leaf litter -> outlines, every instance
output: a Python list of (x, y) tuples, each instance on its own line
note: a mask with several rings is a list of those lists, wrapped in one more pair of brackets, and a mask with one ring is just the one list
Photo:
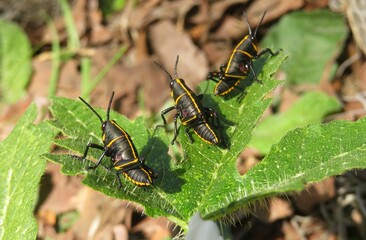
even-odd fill
[[(91, 105), (106, 106), (109, 93), (115, 89), (117, 102), (113, 108), (126, 116), (133, 118), (141, 114), (140, 101), (144, 102), (145, 113), (153, 113), (158, 111), (169, 96), (169, 90), (164, 75), (154, 69), (153, 60), (161, 62), (167, 69), (172, 70), (176, 54), (182, 55), (178, 71), (179, 75), (186, 79), (192, 87), (204, 79), (211, 65), (216, 69), (230, 56), (230, 50), (247, 31), (241, 12), (246, 11), (252, 27), (256, 26), (262, 13), (270, 8), (259, 34), (264, 36), (267, 30), (289, 11), (298, 10), (310, 10), (326, 6), (324, 1), (318, 5), (301, 0), (293, 1), (275, 1), (269, 8), (268, 1), (215, 1), (211, 2), (181, 1), (155, 1), (141, 2), (133, 7), (129, 1), (125, 8), (108, 19), (104, 19), (98, 7), (98, 1), (75, 0), (71, 7), (77, 29), (83, 48), (90, 48), (95, 50), (92, 56), (91, 74), (95, 75), (106, 65), (121, 42), (129, 44), (129, 51), (114, 66), (92, 93)], [(150, 239), (157, 239), (178, 233), (176, 228), (164, 218), (153, 219), (143, 216), (143, 210), (132, 204), (103, 196), (79, 184), (79, 179), (64, 176), (57, 171), (57, 167), (50, 163), (42, 181), (39, 204), (37, 211), (40, 238), (50, 237), (56, 239), (77, 237), (81, 239), (90, 234), (96, 239), (106, 236), (111, 239), (119, 239), (117, 233), (127, 237), (127, 233)], [(337, 204), (336, 197), (345, 197), (344, 192), (351, 192), (357, 201), (365, 204), (365, 198), (357, 197), (357, 186), (360, 182), (355, 174), (349, 173), (344, 176), (313, 185), (290, 198), (290, 206), (287, 198), (276, 201), (284, 207), (276, 207), (276, 203), (267, 203), (267, 207), (259, 206), (252, 210), (253, 216), (239, 216), (242, 228), (238, 222), (231, 227), (232, 238), (261, 239), (278, 239), (281, 235), (293, 239), (303, 235), (305, 231), (310, 240), (326, 235), (329, 227), (333, 226), (337, 219), (346, 230), (347, 225), (338, 218), (332, 218), (338, 209), (344, 218), (356, 220), (356, 216), (348, 216), (343, 207)], [(29, 99), (47, 98), (50, 63), (50, 59), (40, 60), (40, 56), (50, 54), (51, 38), (46, 24), (31, 26), (28, 19), (42, 19), (39, 15), (29, 11), (24, 7), (21, 15), (14, 15), (13, 19), (23, 23), (33, 44), (42, 46), (33, 57), (33, 76), (27, 90), (27, 97), (21, 101), (29, 104)], [(338, 93), (344, 102), (344, 111), (327, 118), (355, 120), (365, 115), (365, 92), (366, 86), (364, 60), (360, 58), (351, 65), (350, 71), (337, 76), (328, 86)], [(73, 58), (63, 63), (60, 70), (60, 77), (57, 88), (57, 95), (75, 99), (80, 93), (81, 84), (80, 55), (76, 54)], [(297, 89), (307, 90), (308, 86), (295, 89), (287, 89), (278, 92), (270, 113), (284, 112), (301, 93)], [(56, 216), (74, 209), (79, 210), (79, 219), (70, 229), (63, 233), (57, 232)], [(1, 106), (1, 134), (5, 136), (7, 131), (2, 130), (17, 121), (8, 112), (24, 112), (24, 105), (19, 103), (7, 108)], [(55, 14), (54, 18), (62, 47), (68, 44), (64, 21), (59, 11), (52, 10)], [(238, 161), (238, 169), (250, 159), (253, 163), (259, 162), (263, 156), (254, 151), (246, 151)], [(344, 51), (347, 57), (356, 54), (354, 43), (349, 42), (349, 52)], [(256, 209), (267, 210), (268, 215), (256, 218)], [(143, 92), (143, 99), (138, 98), (138, 93), (141, 88)], [(22, 1), (25, 7), (33, 1)], [(100, 221), (96, 228), (93, 224), (96, 220)], [(334, 190), (337, 184), (343, 186)], [(335, 233), (328, 233), (329, 238)], [(355, 209), (356, 214), (362, 210)], [(310, 88), (321, 88), (315, 85)]]

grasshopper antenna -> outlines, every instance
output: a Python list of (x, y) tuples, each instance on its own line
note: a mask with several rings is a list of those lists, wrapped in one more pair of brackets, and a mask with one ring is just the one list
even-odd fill
[(108, 106), (106, 116), (106, 121), (110, 120), (109, 119), (110, 112), (111, 106), (114, 96), (114, 92), (113, 90)]
[(98, 114), (94, 108), (81, 97), (78, 98), (93, 112), (100, 120), (102, 124), (104, 122), (100, 115)]
[(267, 12), (267, 9), (262, 16), (262, 17), (259, 23), (256, 28), (254, 33), (254, 37), (256, 37), (257, 31), (263, 20)]

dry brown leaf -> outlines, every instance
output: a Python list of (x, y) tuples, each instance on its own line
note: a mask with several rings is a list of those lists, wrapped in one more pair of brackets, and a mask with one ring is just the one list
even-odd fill
[(73, 201), (73, 197), (77, 194), (82, 187), (79, 179), (75, 177), (68, 177), (60, 173), (61, 166), (60, 165), (49, 162), (46, 168), (46, 172), (41, 180), (40, 191), (39, 197), (36, 209), (36, 214), (39, 226), (38, 229), (38, 237), (41, 238), (49, 237), (53, 239), (73, 239), (74, 236), (71, 230), (61, 234), (56, 232), (55, 223), (56, 225), (56, 216), (62, 213), (74, 210), (76, 207)]
[(148, 239), (153, 240), (158, 240), (168, 238), (172, 237), (171, 236), (171, 229), (167, 226), (172, 226), (172, 225), (169, 220), (163, 217), (162, 217), (154, 219), (152, 218), (146, 218), (142, 221), (136, 225), (132, 229), (134, 233), (138, 232), (142, 232), (144, 236)]
[(334, 184), (334, 178), (329, 178), (317, 183), (315, 183), (309, 186), (304, 190), (294, 196), (294, 203), (296, 206), (302, 213), (307, 214), (312, 210), (314, 206), (318, 205), (319, 203), (323, 203), (335, 197), (336, 192)]
[(137, 73), (136, 77), (141, 79), (141, 86), (143, 90), (144, 99), (145, 107), (152, 112), (156, 112), (160, 110), (163, 105), (170, 96), (170, 89), (169, 84), (167, 80), (167, 76), (152, 62), (149, 60), (138, 65), (131, 70)]
[(80, 73), (78, 69), (79, 63), (79, 61), (75, 59), (70, 59), (62, 65), (60, 72), (57, 90), (57, 95), (75, 99), (80, 95), (80, 86), (81, 78)]
[(147, 34), (145, 30), (141, 30), (143, 31), (140, 31), (136, 39), (135, 43), (135, 47), (130, 50), (135, 52), (134, 56), (135, 58), (135, 64), (137, 64), (145, 61), (149, 59), (150, 58), (148, 46), (147, 41)]
[(51, 75), (51, 72), (52, 62), (48, 60), (44, 61), (39, 58), (35, 58), (37, 59), (33, 59), (32, 63), (33, 67), (33, 73), (32, 78), (28, 87), (28, 93), (32, 96), (48, 96), (49, 83)]
[(165, 11), (161, 6), (159, 7), (156, 6), (162, 1), (158, 0), (154, 0), (150, 1), (146, 1), (141, 3), (138, 8), (131, 8), (127, 13), (128, 18), (127, 23), (127, 25), (129, 28), (138, 30), (145, 29), (148, 25), (154, 21), (161, 19), (171, 18), (175, 16), (175, 12), (171, 11)]
[(186, 80), (188, 86), (192, 88), (199, 82), (205, 79), (208, 71), (208, 62), (203, 52), (195, 46), (187, 33), (179, 31), (170, 21), (160, 21), (150, 27), (149, 32), (151, 46), (158, 57), (161, 64), (172, 74), (174, 68), (176, 56), (179, 55), (180, 57), (178, 68), (178, 76)]
[(128, 239), (129, 235), (128, 237), (128, 231), (125, 225), (119, 224), (118, 224), (113, 227), (114, 240), (124, 240)]
[(74, 199), (74, 204), (80, 215), (78, 221), (74, 224), (72, 228), (75, 234), (81, 238), (79, 239), (85, 239), (87, 235), (92, 239), (100, 235), (101, 232), (104, 233), (108, 232), (110, 236), (113, 236), (113, 231), (112, 226), (123, 223), (127, 228), (131, 227), (131, 221), (134, 205), (127, 202), (112, 198), (88, 188), (83, 188)]
[[(221, 24), (217, 31), (210, 36), (216, 39), (223, 39), (228, 41), (232, 39), (242, 39), (248, 32), (248, 28), (246, 23), (243, 17), (238, 18), (231, 16), (224, 16)], [(232, 48), (230, 47), (226, 47), (230, 49)], [(253, 25), (252, 28), (253, 30)]]
[(227, 42), (209, 42), (205, 44), (202, 47), (210, 63), (214, 63), (214, 64), (211, 69), (212, 71), (216, 71), (216, 69), (219, 69), (220, 65), (228, 61), (228, 57), (229, 57), (231, 53), (231, 49), (227, 48), (228, 44)]
[[(11, 105), (7, 106), (1, 106), (0, 125), (0, 140), (4, 139), (8, 136), (15, 126), (17, 122), (21, 117), (32, 102), (32, 98), (29, 96), (25, 96), (24, 98), (18, 101)], [(38, 103), (38, 107), (40, 107)]]
[(211, 24), (214, 24), (220, 19), (227, 14), (225, 14), (225, 13), (229, 7), (234, 6), (236, 6), (240, 4), (244, 6), (248, 1), (249, 0), (228, 0), (224, 1), (216, 1), (211, 4), (210, 13), (210, 19)]
[(94, 45), (95, 44), (100, 44), (105, 43), (110, 40), (112, 36), (110, 30), (103, 25), (102, 24), (102, 13), (98, 7), (98, 5), (97, 1), (93, 0), (88, 2), (88, 9), (87, 13), (88, 17), (88, 25), (90, 29), (91, 33), (90, 40), (90, 44)]
[(246, 11), (247, 14), (250, 22), (255, 26), (259, 23), (261, 17), (265, 11), (268, 11), (264, 20), (263, 21), (264, 24), (283, 15), (288, 12), (294, 10), (301, 8), (304, 4), (305, 0), (274, 0), (270, 1), (266, 0), (256, 0), (250, 5)]
[[(198, 4), (194, 5), (192, 5), (192, 10), (191, 8), (189, 12), (188, 10), (186, 17), (186, 21), (191, 24), (197, 24), (208, 23), (209, 13), (209, 2), (205, 0), (200, 0), (202, 1), (193, 1)], [(195, 11), (193, 10), (198, 9)]]
[(283, 240), (302, 240), (302, 239), (299, 235), (297, 230), (295, 229), (293, 225), (291, 225), (288, 221), (284, 221), (281, 228), (284, 236)]
[(256, 214), (261, 221), (268, 223), (272, 223), (280, 219), (283, 219), (293, 215), (293, 210), (289, 201), (282, 198), (276, 197), (267, 200), (267, 207), (265, 208), (259, 208), (256, 213)]
[(361, 66), (360, 66), (355, 74), (357, 79), (357, 85), (360, 91), (366, 91), (366, 61), (365, 61), (361, 63)]
[(331, 231), (323, 219), (317, 218), (313, 216), (298, 216), (296, 215), (291, 218), (291, 224), (297, 231), (300, 237), (303, 239), (306, 237), (306, 239), (312, 240), (325, 239), (333, 240), (337, 239), (335, 234)]
[(75, 4), (71, 6), (71, 7), (73, 18), (76, 30), (80, 36), (84, 35), (85, 31), (86, 33), (87, 25), (86, 18), (87, 12), (86, 14), (87, 8), (87, 0), (78, 0), (73, 3)]
[(38, 209), (39, 214), (43, 215), (48, 212), (53, 212), (57, 214), (64, 212), (70, 211), (75, 209), (75, 205), (71, 199), (78, 193), (82, 186), (79, 179), (75, 177), (71, 177), (61, 174), (60, 170), (61, 166), (57, 164), (49, 162), (47, 165), (46, 172), (44, 176), (41, 181), (40, 194), (39, 201), (38, 199), (40, 205)]
[[(108, 97), (113, 90), (116, 93), (113, 108), (118, 112), (130, 118), (133, 118), (140, 114), (137, 102), (143, 100), (143, 104), (148, 111), (158, 111), (164, 103), (169, 97), (169, 85), (164, 74), (162, 74), (160, 69), (150, 60), (142, 60), (142, 58), (138, 64), (127, 67), (121, 64), (116, 64), (93, 92), (93, 102), (98, 102), (98, 106), (107, 106)], [(140, 88), (143, 92), (143, 98), (139, 100), (139, 92)]]
[(328, 7), (328, 4), (329, 0), (306, 0), (305, 3), (304, 9), (309, 10), (311, 10), (319, 8), (324, 8)]

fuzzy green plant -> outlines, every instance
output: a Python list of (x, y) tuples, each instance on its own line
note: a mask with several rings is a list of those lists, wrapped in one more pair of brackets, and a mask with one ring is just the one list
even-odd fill
[(37, 232), (37, 224), (33, 214), (34, 208), (36, 205), (39, 192), (39, 185), (41, 177), (45, 171), (46, 161), (41, 155), (49, 152), (57, 132), (44, 122), (36, 125), (33, 124), (37, 116), (37, 109), (35, 104), (32, 104), (18, 122), (14, 129), (7, 138), (0, 143), (0, 157), (2, 160), (0, 167), (0, 179), (1, 183), (0, 200), (0, 239), (35, 239)]
[(26, 91), (26, 87), (29, 82), (30, 77), (32, 73), (31, 58), (32, 52), (31, 45), (26, 34), (17, 24), (0, 19), (0, 102), (3, 103), (10, 104), (15, 102), (25, 95)]
[(263, 46), (274, 46), (277, 48), (283, 48), (285, 53), (290, 56), (290, 60), (283, 64), (281, 67), (286, 73), (286, 85), (291, 86), (299, 84), (318, 84), (321, 79), (325, 78), (325, 80), (331, 79), (336, 69), (337, 64), (335, 61), (340, 53), (347, 38), (348, 32), (347, 26), (343, 15), (335, 13), (326, 9), (311, 11), (299, 11), (290, 13), (283, 16), (277, 24), (271, 28), (262, 41)]
[[(214, 82), (206, 82), (201, 84), (204, 105), (217, 110), (223, 123), (224, 137), (230, 144), (230, 148), (224, 149), (207, 144), (194, 135), (194, 142), (190, 143), (189, 139), (181, 129), (178, 139), (182, 147), (183, 161), (174, 165), (169, 154), (170, 140), (162, 129), (156, 131), (146, 128), (145, 118), (141, 117), (131, 121), (115, 112), (111, 112), (111, 119), (115, 119), (132, 137), (140, 156), (144, 156), (147, 164), (158, 172), (159, 176), (153, 187), (145, 189), (136, 187), (122, 177), (123, 188), (118, 190), (118, 184), (113, 173), (109, 171), (110, 161), (105, 159), (102, 167), (92, 171), (85, 170), (101, 155), (101, 150), (91, 150), (87, 160), (81, 161), (71, 157), (72, 154), (82, 155), (89, 141), (102, 144), (101, 139), (100, 121), (80, 101), (54, 97), (51, 111), (55, 119), (50, 124), (68, 138), (56, 140), (56, 144), (69, 150), (69, 154), (45, 154), (46, 159), (62, 164), (62, 173), (69, 175), (85, 175), (83, 183), (92, 188), (110, 196), (135, 202), (143, 206), (146, 214), (152, 217), (166, 216), (186, 231), (189, 219), (195, 212), (199, 212), (204, 219), (221, 220), (233, 213), (267, 197), (303, 189), (306, 185), (343, 172), (349, 169), (365, 167), (365, 135), (362, 130), (366, 125), (365, 119), (354, 123), (345, 121), (336, 121), (326, 124), (315, 124), (296, 129), (290, 132), (271, 148), (264, 160), (241, 177), (236, 168), (237, 157), (245, 148), (250, 141), (252, 132), (258, 120), (272, 101), (267, 94), (282, 83), (272, 77), (286, 57), (282, 52), (275, 57), (258, 59), (254, 66), (259, 78), (263, 81), (262, 85), (254, 81), (250, 74), (246, 80), (249, 84), (242, 102), (236, 96), (225, 98), (215, 97), (211, 94), (214, 86)], [(101, 115), (105, 117), (105, 110), (96, 108)]]

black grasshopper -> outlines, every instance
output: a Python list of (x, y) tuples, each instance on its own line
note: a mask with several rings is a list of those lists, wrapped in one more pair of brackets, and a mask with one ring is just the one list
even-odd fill
[(246, 15), (244, 12), (244, 17), (248, 25), (249, 34), (244, 37), (237, 45), (232, 52), (228, 62), (229, 63), (221, 65), (219, 72), (210, 72), (207, 77), (208, 80), (212, 80), (217, 82), (214, 91), (214, 95), (223, 96), (233, 91), (234, 88), (238, 88), (240, 81), (244, 79), (248, 74), (250, 69), (253, 75), (255, 80), (262, 83), (258, 78), (253, 68), (253, 64), (252, 60), (258, 58), (264, 54), (268, 52), (273, 56), (277, 55), (278, 51), (274, 53), (271, 49), (267, 48), (264, 49), (258, 53), (257, 41), (256, 36), (258, 28), (262, 22), (266, 14), (265, 11), (262, 17), (254, 32), (253, 33)]
[(163, 120), (164, 124), (158, 126), (162, 126), (166, 125), (166, 120), (164, 115), (176, 108), (177, 112), (174, 117), (174, 137), (171, 143), (173, 145), (178, 135), (179, 128), (177, 126), (177, 121), (179, 117), (181, 123), (186, 127), (185, 132), (192, 143), (193, 139), (189, 131), (191, 129), (204, 141), (210, 144), (218, 145), (223, 143), (222, 141), (222, 137), (219, 138), (212, 127), (216, 123), (216, 127), (221, 131), (217, 113), (211, 109), (203, 106), (200, 100), (200, 96), (197, 96), (185, 83), (183, 79), (177, 77), (177, 67), (179, 59), (177, 55), (174, 71), (174, 78), (170, 75), (168, 71), (159, 64), (155, 62), (162, 70), (166, 72), (170, 79), (171, 95), (175, 101), (175, 105), (166, 109), (161, 112), (161, 116)]
[(103, 152), (94, 166), (87, 167), (89, 169), (96, 169), (102, 161), (104, 157), (110, 157), (120, 188), (122, 185), (119, 173), (121, 173), (130, 181), (134, 184), (140, 187), (149, 186), (153, 184), (153, 179), (157, 178), (157, 174), (149, 167), (144, 163), (144, 159), (138, 156), (138, 154), (129, 134), (113, 120), (109, 120), (109, 115), (112, 102), (115, 93), (113, 92), (109, 102), (105, 121), (103, 121), (101, 117), (92, 106), (87, 103), (83, 98), (79, 97), (82, 102), (101, 120), (101, 125), (103, 146), (93, 143), (89, 143), (86, 147), (84, 154), (81, 157), (73, 156), (82, 160), (86, 158), (89, 148), (94, 148), (102, 150)]

